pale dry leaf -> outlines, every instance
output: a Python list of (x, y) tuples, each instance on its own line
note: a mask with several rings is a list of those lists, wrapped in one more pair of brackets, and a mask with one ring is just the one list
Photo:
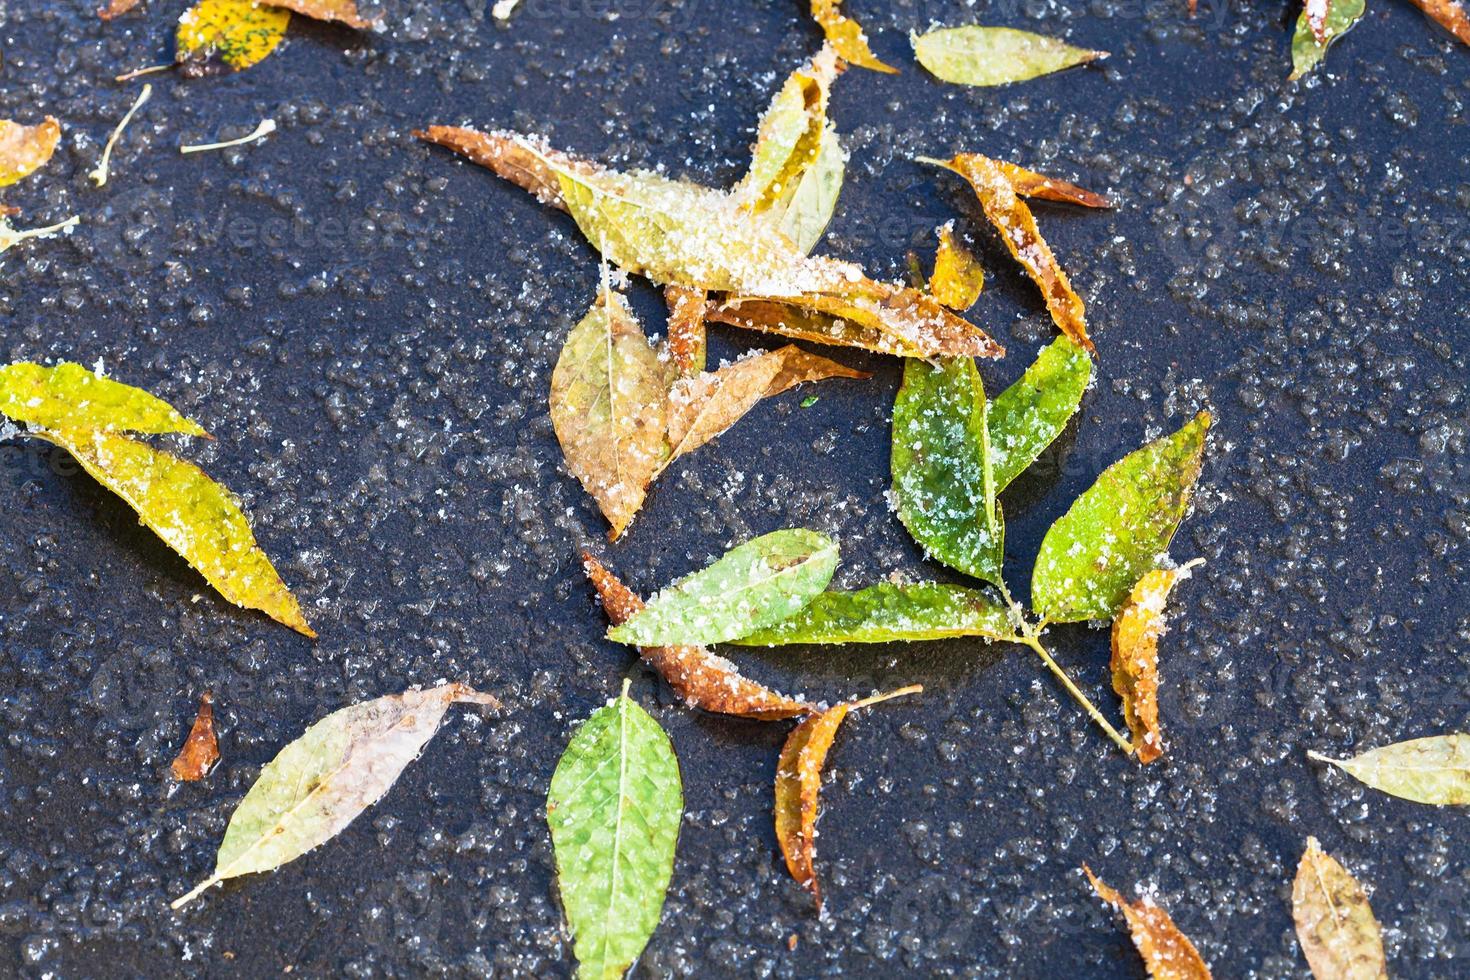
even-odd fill
[(1310, 837), (1297, 869), (1292, 891), (1293, 917), (1299, 941), (1316, 980), (1384, 980), (1388, 977), (1381, 930), (1362, 885), (1338, 862), (1322, 850), (1316, 838)]

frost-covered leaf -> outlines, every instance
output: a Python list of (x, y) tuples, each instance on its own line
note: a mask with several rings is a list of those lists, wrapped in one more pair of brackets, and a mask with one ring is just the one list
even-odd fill
[(1404, 799), (1432, 805), (1470, 805), (1470, 734), (1453, 733), (1410, 740), (1367, 751), (1352, 758), (1339, 760), (1309, 750), (1308, 755), (1315, 760), (1335, 765), (1368, 786)]
[(978, 154), (958, 154), (948, 162), (932, 161), (966, 178), (974, 190), (987, 218), (997, 230), (1009, 250), (1041, 290), (1051, 316), (1059, 329), (1090, 352), (1095, 352), (1086, 327), (1084, 303), (1072, 287), (1068, 278), (1040, 233), (1030, 209), (1018, 196), (1006, 173), (997, 162)]
[(1055, 38), (1010, 28), (969, 25), (934, 30), (922, 35), (910, 35), (915, 55), (920, 64), (942, 81), (973, 86), (997, 86), (1030, 79), (1107, 57), (1109, 53), (1076, 47)]
[(106, 4), (98, 10), (98, 16), (104, 20), (112, 19), (135, 8), (142, 0), (109, 0)]
[[(1422, 11), (1464, 44), (1470, 45), (1470, 12), (1460, 0), (1412, 0)], [(1334, 0), (1335, 4), (1343, 0)]]
[(658, 592), (644, 609), (607, 633), (610, 640), (639, 646), (700, 645), (728, 641), (790, 617), (825, 589), (836, 569), (838, 545), (824, 534), (804, 529), (786, 529), (763, 535), (734, 548), (711, 565)]
[(867, 699), (839, 704), (804, 721), (793, 730), (784, 743), (779, 759), (775, 785), (775, 830), (789, 871), (795, 880), (811, 892), (819, 909), (821, 905), (821, 890), (814, 868), (817, 820), (820, 814), (820, 795), (823, 767), (837, 730), (850, 711), (901, 696), (922, 691), (922, 687), (916, 685)]
[(802, 253), (810, 253), (820, 241), (833, 216), (844, 178), (847, 156), (833, 128), (829, 125), (822, 135), (816, 159), (802, 172), (789, 197), (781, 207), (778, 228)]
[(1046, 621), (1063, 622), (1112, 618), (1123, 604), (1134, 584), (1151, 568), (1157, 567), (1187, 509), (1192, 488), (1200, 472), (1206, 436), (1211, 422), (1209, 412), (1202, 412), (1174, 433), (1146, 445), (1108, 467), (1047, 532), (1035, 563), (1032, 585), (1032, 606)]
[(0, 187), (8, 186), (16, 183), (37, 170), (50, 160), (60, 139), (61, 131), (59, 121), (48, 115), (40, 124), (28, 125), (0, 119)]
[(622, 295), (605, 285), (594, 305), (568, 336), (551, 377), (550, 411), (553, 425), (569, 469), (594, 498), (611, 525), (611, 538), (619, 537), (642, 505), (648, 485), (668, 460), (665, 436), (667, 421), (667, 379), (665, 370)]
[(984, 270), (980, 263), (954, 234), (954, 222), (950, 221), (938, 229), (939, 245), (936, 252), (933, 275), (928, 282), (928, 288), (937, 301), (949, 308), (961, 312), (970, 308), (980, 297), (984, 284)]
[(621, 696), (595, 713), (576, 730), (552, 777), (547, 800), (547, 816), (557, 863), (558, 885), (579, 966), (578, 976), (590, 980), (619, 980), (637, 960), (657, 926), (672, 873), (683, 807), (682, 787), (678, 763), (668, 737), (655, 720), (627, 696), (626, 682)]
[(1299, 941), (1314, 976), (1319, 980), (1385, 980), (1388, 976), (1380, 926), (1374, 915), (1363, 887), (1341, 864), (1323, 851), (1315, 837), (1308, 837), (1306, 849), (1299, 863), (1292, 890), (1293, 916)]
[(1192, 569), (1203, 562), (1196, 560), (1178, 568), (1150, 570), (1135, 586), (1113, 624), (1111, 666), (1113, 687), (1122, 699), (1125, 718), (1133, 738), (1133, 747), (1140, 762), (1147, 764), (1163, 756), (1163, 745), (1158, 706), (1159, 676), (1157, 643), (1164, 630), (1164, 610), (1169, 594), (1177, 582), (1189, 577)]
[(831, 378), (865, 379), (870, 375), (805, 351), (793, 344), (748, 357), (714, 371), (676, 382), (669, 396), (668, 423), (668, 440), (670, 459), (677, 458), (703, 445), (729, 428), (763, 398), (775, 396), (799, 384)]
[(1124, 914), (1134, 943), (1152, 980), (1211, 980), (1209, 968), (1190, 939), (1178, 929), (1165, 909), (1146, 899), (1130, 902), (1094, 875), (1085, 864), (1082, 868), (1099, 896)]
[(915, 540), (935, 559), (978, 579), (999, 583), (1004, 554), (1004, 525), (996, 499), (987, 422), (987, 402), (979, 374), (971, 358), (956, 358), (934, 363), (909, 358), (893, 412), (891, 462), (893, 495), (898, 516)]
[(181, 781), (196, 781), (202, 779), (208, 774), (220, 757), (214, 723), (212, 693), (207, 691), (202, 694), (196, 716), (184, 744), (170, 766), (175, 779)]
[(842, 0), (811, 0), (811, 15), (823, 29), (828, 41), (842, 59), (849, 63), (872, 70), (887, 73), (897, 73), (897, 69), (879, 60), (870, 49), (865, 32), (857, 22), (843, 15), (839, 9)]
[(340, 709), (315, 723), (267, 764), (231, 818), (217, 856), (214, 873), (171, 905), (179, 908), (216, 883), (242, 875), (273, 870), (309, 852), (346, 828), (358, 815), (380, 799), (438, 729), (450, 704), (461, 702), (497, 706), (495, 699), (456, 682), (428, 689), (381, 697)]
[(679, 377), (693, 377), (704, 371), (706, 363), (706, 340), (705, 317), (707, 293), (701, 290), (672, 285), (665, 288), (664, 294), (669, 313), (666, 338), (662, 350)]
[(1314, 31), (1308, 7), (1304, 7), (1297, 21), (1292, 42), (1293, 70), (1288, 80), (1296, 80), (1313, 69), (1324, 58), (1329, 47), (1355, 26), (1365, 11), (1365, 0), (1332, 0), (1326, 14), (1321, 40)]
[(1038, 173), (1005, 161), (991, 160), (1009, 182), (1016, 193), (1023, 197), (1041, 199), (1055, 202), (1075, 204), (1091, 208), (1109, 208), (1112, 204), (1107, 198), (1066, 181)]
[[(691, 707), (713, 712), (763, 720), (777, 720), (809, 714), (815, 709), (803, 702), (789, 698), (743, 677), (735, 665), (700, 646), (639, 647), (640, 656), (661, 675), (680, 698)], [(596, 588), (608, 618), (615, 625), (622, 624), (645, 607), (642, 600), (593, 557), (584, 553), (584, 568)]]
[(256, 542), (248, 522), (232, 494), (192, 464), (127, 437), (104, 431), (76, 428), (32, 429), (27, 434), (55, 443), (68, 451), (94, 479), (119, 496), (139, 514), (140, 520), (193, 566), (224, 598), (241, 607), (261, 610), (273, 619), (309, 637), (317, 636), (304, 619), (299, 605)]
[(253, 0), (199, 0), (179, 17), (176, 35), (176, 61), (185, 75), (198, 76), (245, 69), (258, 63), (270, 54), (284, 38), (291, 14), (280, 7), (259, 5)]
[(27, 362), (19, 362), (0, 367), (0, 413), (20, 422), (47, 428), (82, 428), (108, 431), (119, 430), (153, 434), (178, 433), (195, 436), (208, 436), (203, 428), (179, 413), (169, 404), (141, 389), (100, 376), (81, 365), (68, 362), (49, 367)]
[(996, 494), (1000, 493), (1016, 478), (1022, 474), (1061, 433), (1079, 406), (1092, 377), (1092, 358), (1064, 334), (1044, 348), (1022, 376), (992, 401), (988, 413), (991, 457)]
[(970, 636), (1002, 640), (1017, 639), (1007, 608), (982, 591), (959, 586), (935, 583), (901, 584), (881, 583), (856, 592), (824, 592), (791, 618), (732, 641), (745, 646), (770, 646), (796, 644), (834, 644), (932, 640)]
[(370, 19), (363, 17), (359, 10), (356, 0), (271, 0), (271, 6), (282, 7), (320, 21), (334, 21), (359, 29), (368, 29), (377, 26), (381, 17)]

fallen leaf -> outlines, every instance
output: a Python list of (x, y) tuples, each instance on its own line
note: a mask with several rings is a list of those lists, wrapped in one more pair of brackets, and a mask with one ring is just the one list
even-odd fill
[(1061, 433), (1078, 408), (1092, 377), (1092, 361), (1085, 351), (1063, 334), (1042, 350), (1020, 379), (991, 401), (988, 413), (989, 441), (995, 492), (999, 493), (1026, 470)]
[(835, 571), (839, 546), (824, 534), (804, 529), (785, 529), (762, 535), (732, 549), (709, 566), (659, 591), (643, 610), (607, 632), (610, 640), (637, 646), (704, 645), (731, 640), (790, 617), (825, 589)]
[(980, 297), (984, 284), (984, 270), (978, 260), (955, 236), (953, 220), (938, 228), (939, 244), (936, 253), (933, 275), (928, 284), (930, 292), (938, 302), (951, 309), (961, 312), (970, 308)]
[(1319, 980), (1377, 980), (1388, 976), (1380, 928), (1362, 886), (1342, 865), (1323, 851), (1315, 837), (1308, 837), (1306, 849), (1299, 863), (1293, 886), (1293, 917), (1299, 941), (1314, 976)]
[(622, 295), (604, 283), (596, 302), (567, 338), (551, 377), (550, 412), (555, 432), (570, 470), (597, 503), (611, 525), (611, 538), (619, 538), (641, 506), (648, 486), (666, 462), (667, 382), (665, 370)]
[(1095, 876), (1084, 863), (1083, 869), (1098, 895), (1123, 913), (1128, 924), (1131, 936), (1152, 980), (1210, 980), (1211, 975), (1207, 965), (1192, 942), (1176, 926), (1166, 910), (1147, 899), (1130, 902)]
[(364, 17), (360, 14), (356, 0), (271, 0), (271, 6), (282, 7), (320, 21), (335, 21), (357, 29), (369, 29), (378, 26), (381, 16), (370, 19)]
[(342, 708), (315, 723), (267, 764), (230, 819), (212, 875), (170, 905), (176, 910), (216, 884), (227, 879), (276, 869), (331, 839), (383, 796), (438, 729), (448, 706), (459, 702), (498, 706), (496, 699), (457, 682), (383, 697)]
[(1157, 641), (1164, 631), (1164, 608), (1170, 592), (1178, 582), (1189, 577), (1193, 568), (1204, 563), (1201, 558), (1177, 568), (1151, 570), (1138, 581), (1113, 623), (1111, 666), (1113, 688), (1122, 699), (1125, 718), (1133, 738), (1133, 745), (1140, 763), (1148, 764), (1164, 755), (1158, 707), (1159, 676)]
[(110, 20), (137, 7), (141, 0), (108, 0), (107, 4), (98, 10), (98, 16), (104, 20)]
[(942, 81), (973, 86), (998, 86), (1031, 79), (1107, 57), (1107, 52), (1079, 48), (1052, 37), (1010, 28), (969, 25), (930, 31), (922, 35), (911, 34), (911, 42), (918, 62)]
[(1040, 233), (1030, 209), (1018, 196), (1006, 174), (993, 160), (978, 154), (958, 154), (948, 162), (932, 161), (966, 178), (974, 190), (988, 219), (997, 230), (1011, 253), (1040, 288), (1054, 322), (1067, 335), (1090, 352), (1096, 353), (1087, 332), (1083, 301), (1073, 289), (1068, 278)]
[(214, 725), (212, 694), (207, 691), (202, 694), (197, 714), (182, 748), (172, 763), (171, 770), (175, 779), (181, 781), (196, 781), (204, 778), (211, 770), (220, 757)]
[(1060, 203), (1070, 203), (1092, 208), (1109, 208), (1112, 204), (1107, 198), (1066, 181), (1038, 173), (1005, 161), (991, 160), (1011, 185), (1015, 193), (1023, 197), (1042, 199)]
[(898, 69), (892, 67), (879, 60), (870, 49), (866, 35), (858, 23), (842, 14), (839, 9), (841, 0), (811, 0), (811, 15), (822, 28), (828, 41), (843, 60), (857, 66), (884, 73), (897, 73)]
[(856, 592), (822, 592), (805, 608), (788, 619), (731, 641), (741, 646), (773, 646), (795, 644), (835, 644), (933, 640), (960, 637), (978, 637), (1010, 641), (1018, 639), (1008, 609), (984, 592), (960, 586), (935, 583), (906, 584), (881, 583)]
[(166, 402), (141, 389), (98, 375), (80, 364), (65, 362), (50, 367), (28, 362), (18, 362), (0, 367), (0, 413), (16, 421), (45, 428), (79, 428), (112, 431), (118, 430), (152, 434), (174, 433), (205, 437), (209, 436), (200, 425), (182, 415)]
[(1332, 0), (1326, 15), (1320, 39), (1312, 24), (1308, 8), (1304, 8), (1297, 21), (1292, 42), (1293, 70), (1288, 80), (1297, 80), (1317, 66), (1325, 56), (1328, 48), (1354, 27), (1364, 13), (1365, 5), (1364, 0)]
[(192, 77), (242, 70), (258, 63), (271, 54), (283, 39), (290, 20), (290, 12), (279, 7), (258, 5), (254, 0), (198, 0), (178, 21), (175, 59), (184, 75)]
[(1422, 11), (1464, 44), (1470, 45), (1470, 13), (1459, 0), (1412, 0)]
[(0, 119), (0, 187), (12, 185), (39, 169), (50, 160), (60, 139), (61, 131), (59, 122), (53, 117), (47, 115), (41, 124), (27, 125)]
[(669, 312), (666, 341), (663, 349), (679, 377), (693, 377), (704, 371), (706, 363), (706, 340), (705, 317), (707, 293), (701, 290), (672, 285), (663, 290)]
[(1186, 511), (1193, 486), (1201, 470), (1205, 441), (1212, 420), (1208, 412), (1202, 412), (1173, 434), (1158, 439), (1109, 466), (1047, 532), (1036, 560), (1032, 583), (1032, 606), (1046, 622), (1065, 622), (1113, 618), (1143, 574), (1158, 564)]
[[(812, 713), (812, 707), (800, 701), (789, 698), (743, 677), (733, 663), (698, 646), (640, 647), (640, 655), (666, 680), (677, 695), (690, 707), (718, 713), (762, 720), (778, 720)], [(598, 593), (609, 620), (615, 625), (620, 625), (645, 608), (642, 600), (593, 557), (583, 553), (584, 567)]]
[(922, 686), (915, 685), (865, 699), (839, 704), (805, 720), (794, 729), (785, 741), (779, 759), (775, 785), (775, 830), (789, 871), (795, 880), (811, 892), (820, 910), (822, 899), (814, 865), (817, 821), (820, 814), (820, 793), (823, 767), (837, 730), (850, 711), (901, 696), (922, 691)]
[(628, 697), (626, 680), (621, 696), (595, 713), (576, 730), (552, 777), (547, 799), (547, 814), (557, 865), (557, 883), (579, 965), (578, 976), (592, 980), (619, 980), (635, 962), (657, 926), (672, 873), (684, 801), (679, 766), (668, 737), (655, 720)]
[(1454, 733), (1410, 740), (1367, 751), (1349, 759), (1335, 759), (1313, 751), (1307, 753), (1310, 758), (1336, 766), (1370, 787), (1410, 801), (1434, 805), (1470, 805), (1470, 734)]
[(987, 402), (980, 377), (972, 358), (954, 358), (933, 363), (909, 358), (893, 412), (891, 451), (892, 495), (898, 516), (916, 542), (933, 558), (972, 577), (999, 584), (1004, 554), (1004, 523), (995, 496), (987, 420)]

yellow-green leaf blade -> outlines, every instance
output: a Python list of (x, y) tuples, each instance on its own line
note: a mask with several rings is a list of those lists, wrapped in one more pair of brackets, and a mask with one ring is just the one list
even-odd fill
[(276, 869), (331, 839), (382, 797), (437, 730), (448, 707), (456, 701), (495, 705), (495, 699), (456, 682), (429, 689), (382, 697), (343, 708), (315, 723), (267, 764), (231, 818), (217, 856), (215, 871), (201, 884), (172, 904), (177, 909), (220, 880)]
[(270, 54), (283, 39), (291, 16), (289, 11), (278, 7), (259, 5), (253, 0), (201, 0), (180, 16), (176, 34), (176, 59), (186, 74), (198, 75), (241, 70), (258, 63)]
[(1324, 36), (1320, 41), (1314, 32), (1308, 10), (1305, 6), (1297, 21), (1292, 42), (1293, 70), (1289, 78), (1293, 80), (1299, 78), (1316, 67), (1326, 55), (1328, 48), (1355, 26), (1365, 12), (1365, 0), (1331, 0), (1324, 21)]
[(805, 644), (883, 643), (975, 636), (999, 640), (1015, 640), (1015, 631), (1006, 607), (982, 591), (938, 583), (899, 584), (881, 583), (856, 592), (824, 592), (791, 618), (732, 641), (743, 646), (769, 646)]
[(1470, 805), (1470, 734), (1454, 733), (1410, 740), (1367, 751), (1349, 759), (1334, 759), (1316, 752), (1307, 752), (1310, 758), (1336, 766), (1370, 787), (1410, 801), (1434, 805)]
[(833, 216), (844, 179), (847, 155), (834, 129), (829, 125), (822, 131), (815, 160), (798, 175), (791, 193), (780, 204), (778, 228), (804, 255), (810, 253), (820, 241)]
[(991, 453), (996, 494), (1000, 492), (1025, 471), (1061, 433), (1079, 406), (1092, 377), (1092, 360), (1081, 347), (1064, 334), (1043, 349), (1021, 377), (992, 401), (988, 415)]
[(103, 431), (75, 429), (34, 429), (29, 433), (66, 448), (92, 477), (122, 498), (139, 514), (140, 520), (190, 563), (226, 599), (242, 607), (260, 610), (284, 625), (310, 637), (315, 637), (297, 602), (257, 544), (246, 517), (231, 493), (190, 463), (129, 438)]
[(0, 367), (0, 413), (14, 420), (46, 428), (79, 428), (103, 430), (121, 430), (152, 434), (179, 433), (197, 436), (208, 435), (203, 428), (178, 412), (169, 404), (141, 389), (100, 376), (79, 364), (64, 363), (49, 367), (24, 361)]
[(974, 86), (996, 86), (1034, 78), (1106, 57), (1108, 53), (1073, 46), (1055, 38), (1016, 29), (969, 25), (942, 29), (911, 37), (916, 59), (941, 81)]
[(626, 691), (616, 701), (598, 710), (578, 728), (553, 773), (547, 800), (547, 817), (555, 850), (561, 899), (573, 937), (580, 976), (592, 980), (617, 980), (636, 961), (657, 926), (671, 877), (683, 806), (682, 786), (678, 764), (668, 737), (655, 720), (627, 696)]
[(1323, 851), (1315, 838), (1309, 837), (1293, 883), (1293, 917), (1299, 942), (1315, 977), (1324, 980), (1385, 980), (1388, 975), (1380, 928), (1363, 887), (1340, 863)]
[(1040, 616), (1054, 623), (1113, 618), (1142, 574), (1157, 566), (1186, 511), (1193, 485), (1200, 472), (1210, 416), (1203, 411), (1178, 431), (1148, 444), (1108, 467), (1047, 532), (1035, 563), (1032, 585), (1032, 605)]

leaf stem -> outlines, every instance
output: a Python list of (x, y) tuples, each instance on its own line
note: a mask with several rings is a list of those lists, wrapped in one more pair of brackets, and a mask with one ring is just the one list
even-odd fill
[(911, 685), (889, 692), (871, 696), (867, 698), (852, 702), (848, 706), (849, 711), (873, 705), (902, 696), (923, 692), (923, 685)]
[(152, 84), (145, 84), (131, 108), (125, 114), (114, 130), (106, 144), (99, 164), (88, 175), (95, 185), (100, 187), (108, 181), (111, 154), (122, 133), (138, 110), (150, 99), (152, 92)]

